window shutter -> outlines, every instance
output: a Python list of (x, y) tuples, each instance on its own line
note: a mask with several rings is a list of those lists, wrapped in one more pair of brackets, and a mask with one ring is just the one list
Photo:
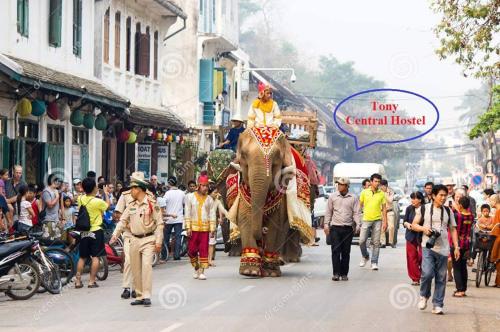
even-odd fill
[(141, 38), (140, 25), (139, 22), (136, 26), (135, 41), (135, 51), (134, 49), (135, 57), (135, 74), (140, 75), (141, 73), (141, 65), (140, 67), (141, 61), (141, 52), (140, 54), (141, 46)]
[(213, 67), (214, 67), (212, 59), (200, 59), (200, 67), (199, 90), (199, 100), (202, 102), (213, 102)]
[(149, 70), (150, 48), (150, 44), (149, 35), (147, 34), (141, 34), (139, 47), (140, 59), (139, 67), (140, 67), (139, 73), (140, 75), (149, 76)]
[(103, 49), (104, 55), (104, 61), (105, 63), (109, 63), (109, 28), (110, 23), (109, 16), (109, 8), (108, 8), (105, 14), (104, 21), (104, 37), (103, 41), (104, 45), (103, 44), (104, 51)]
[(119, 68), (120, 66), (120, 41), (121, 33), (120, 35), (121, 21), (121, 17), (119, 12), (118, 11), (115, 15), (115, 50), (114, 61), (115, 67)]
[(126, 21), (126, 70), (129, 71), (130, 71), (131, 67), (131, 61), (130, 63), (131, 57), (131, 19), (129, 16)]
[(154, 70), (153, 75), (155, 80), (159, 79), (158, 78), (158, 42), (159, 36), (158, 31), (155, 31), (154, 36)]
[(28, 37), (29, 35), (29, 0), (24, 0), (23, 22), (23, 36)]
[(76, 56), (81, 57), (82, 41), (82, 0), (73, 0), (73, 52)]
[(49, 44), (54, 47), (61, 47), (61, 39), (62, 17), (62, 0), (50, 0), (49, 13)]
[(224, 73), (223, 69), (217, 68), (215, 69), (214, 70), (214, 74), (213, 81), (214, 79), (213, 90), (213, 100), (223, 91), (223, 87)]
[(18, 0), (17, 3), (17, 29), (18, 33), (25, 37), (28, 37), (29, 33), (29, 0)]

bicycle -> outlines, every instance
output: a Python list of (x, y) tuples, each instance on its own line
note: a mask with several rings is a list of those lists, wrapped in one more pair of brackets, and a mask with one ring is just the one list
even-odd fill
[(476, 271), (476, 287), (480, 287), (483, 275), (484, 273), (485, 281), (485, 286), (489, 286), (491, 276), (496, 269), (495, 263), (490, 262), (491, 250), (496, 239), (497, 236), (491, 235), (491, 231), (480, 231), (477, 235), (475, 245), (475, 249), (478, 250), (478, 257)]

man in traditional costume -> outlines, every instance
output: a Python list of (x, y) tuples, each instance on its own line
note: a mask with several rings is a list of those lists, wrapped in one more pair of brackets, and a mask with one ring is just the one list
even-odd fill
[(258, 98), (254, 100), (252, 104), (248, 113), (248, 117), (247, 128), (259, 127), (263, 127), (267, 126), (280, 128), (282, 122), (280, 110), (276, 102), (272, 98), (272, 94), (271, 87), (260, 82), (258, 86)]
[(188, 253), (191, 263), (195, 270), (193, 275), (194, 279), (207, 280), (204, 271), (208, 266), (208, 257), (209, 237), (214, 235), (216, 228), (216, 220), (214, 200), (208, 194), (208, 188), (209, 182), (208, 175), (203, 173), (198, 179), (198, 190), (186, 196), (185, 211), (185, 228), (189, 238), (188, 249)]

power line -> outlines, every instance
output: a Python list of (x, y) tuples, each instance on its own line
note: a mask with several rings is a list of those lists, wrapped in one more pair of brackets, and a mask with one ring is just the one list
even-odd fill
[[(408, 148), (400, 147), (396, 147), (394, 148), (400, 150), (413, 151), (430, 151), (437, 150), (456, 149), (466, 147), (476, 147), (476, 145), (474, 144), (469, 143), (467, 144), (451, 146), (446, 146), (430, 148)], [(472, 150), (469, 152), (474, 152), (474, 150)]]
[[(294, 93), (295, 96), (302, 97), (318, 99), (324, 99), (340, 101), (346, 98), (346, 96), (343, 97), (339, 96), (321, 96), (302, 94), (298, 93)], [(463, 95), (459, 95), (437, 96), (429, 96), (426, 98), (433, 99), (445, 99), (449, 98), (470, 97), (475, 97), (480, 99), (484, 99), (484, 97), (479, 96), (471, 94), (465, 94)], [(414, 97), (416, 98), (404, 98), (390, 99), (388, 100), (394, 101), (413, 100), (418, 97)], [(357, 98), (353, 100), (365, 100), (369, 101), (374, 99), (372, 98)], [(384, 92), (382, 91), (377, 91), (380, 92)]]

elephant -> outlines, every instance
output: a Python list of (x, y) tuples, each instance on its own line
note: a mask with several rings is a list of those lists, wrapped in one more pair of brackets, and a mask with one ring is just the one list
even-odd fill
[(287, 200), (286, 189), (289, 178), (295, 173), (295, 165), (291, 151), (291, 145), (279, 130), (268, 127), (263, 129), (247, 129), (240, 135), (237, 148), (237, 157), (241, 173), (241, 183), (238, 196), (229, 213), (231, 222), (237, 225), (240, 236), (242, 248), (239, 271), (241, 275), (253, 277), (277, 277), (281, 276), (282, 259), (289, 261), (298, 261), (300, 253), (299, 232), (291, 228), (287, 208)]

